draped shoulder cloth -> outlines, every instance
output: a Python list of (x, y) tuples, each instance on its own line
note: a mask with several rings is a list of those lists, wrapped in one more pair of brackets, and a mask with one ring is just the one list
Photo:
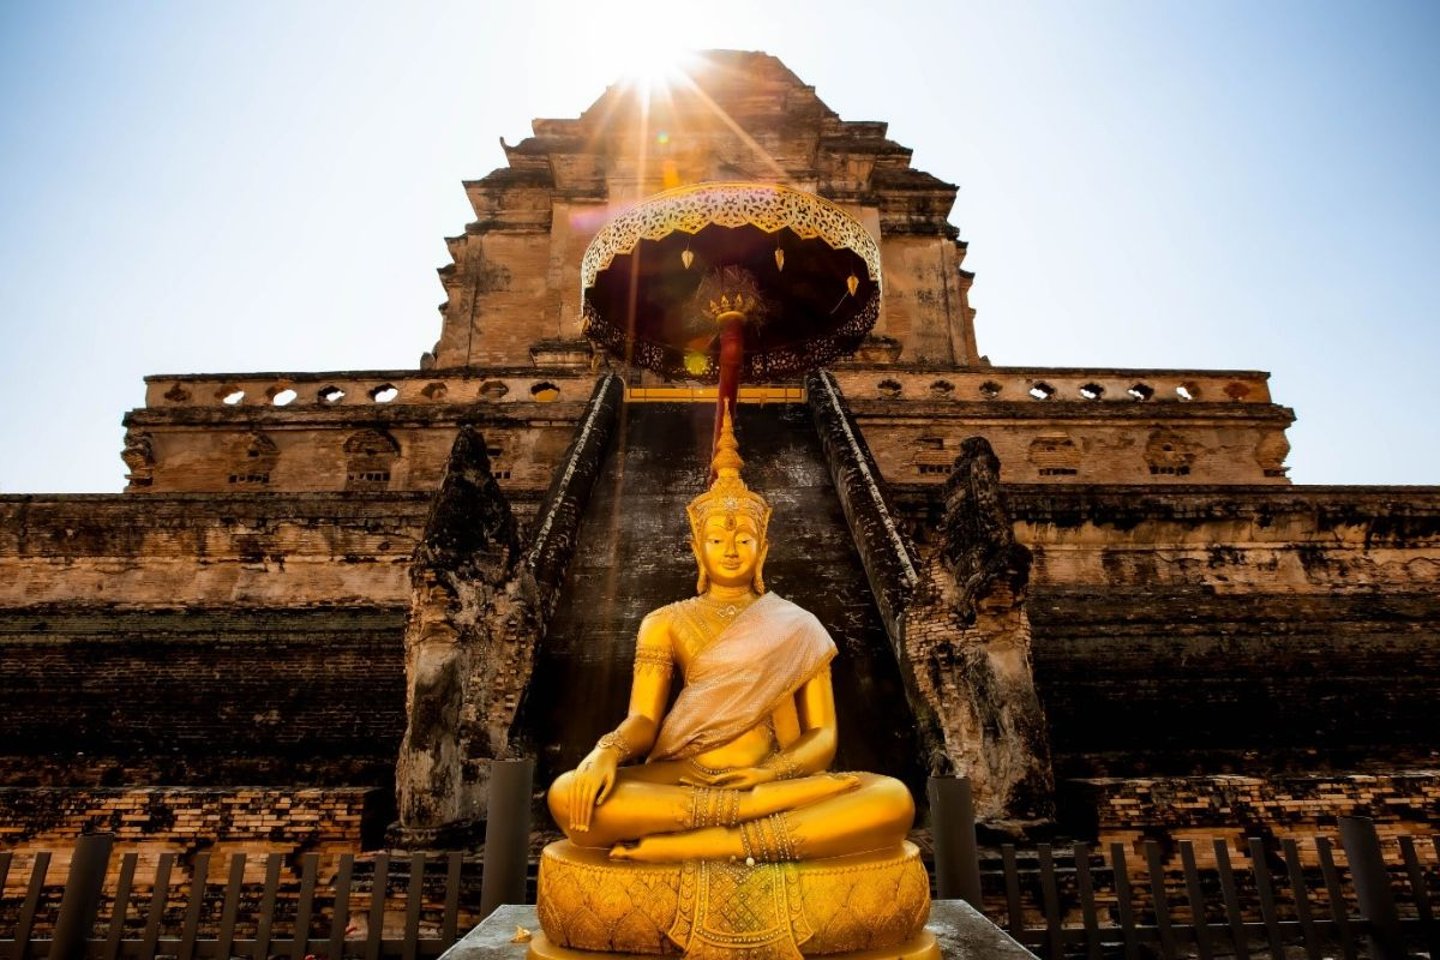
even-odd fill
[(770, 592), (759, 598), (693, 658), (686, 668), (685, 686), (663, 722), (649, 760), (687, 759), (728, 743), (763, 720), (829, 663), (837, 652), (833, 640), (818, 619), (804, 609)]

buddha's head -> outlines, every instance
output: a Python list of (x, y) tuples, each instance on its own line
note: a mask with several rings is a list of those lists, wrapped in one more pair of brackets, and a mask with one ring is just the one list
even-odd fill
[(758, 594), (764, 594), (763, 567), (768, 546), (766, 537), (771, 508), (764, 498), (748, 489), (739, 474), (744, 462), (739, 455), (728, 405), (723, 413), (722, 428), (712, 465), (716, 477), (708, 491), (695, 498), (687, 507), (692, 536), (692, 546), (698, 566), (697, 593), (703, 593), (712, 585), (724, 587), (750, 587)]

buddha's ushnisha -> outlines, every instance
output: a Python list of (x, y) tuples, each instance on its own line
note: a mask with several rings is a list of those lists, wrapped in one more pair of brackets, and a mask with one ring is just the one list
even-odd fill
[[(815, 616), (765, 589), (763, 573), (771, 508), (764, 498), (746, 487), (730, 412), (726, 407), (712, 465), (713, 485), (687, 507), (698, 571), (697, 596), (657, 609), (643, 620), (638, 635), (628, 715), (614, 731), (603, 736), (577, 768), (558, 777), (547, 794), (551, 812), (569, 839), (579, 846), (608, 848), (612, 858), (657, 861), (731, 858), (759, 862), (829, 857), (899, 846), (913, 822), (913, 802), (903, 783), (868, 773), (826, 774), (837, 747), (837, 728), (829, 666), (837, 648)], [(683, 674), (684, 688), (667, 713), (671, 674), (677, 666)]]

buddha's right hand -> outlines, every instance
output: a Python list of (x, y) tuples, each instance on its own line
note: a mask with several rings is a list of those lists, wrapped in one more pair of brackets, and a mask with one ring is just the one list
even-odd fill
[(577, 767), (572, 778), (569, 800), (569, 816), (571, 829), (580, 832), (588, 831), (594, 809), (606, 800), (615, 784), (618, 758), (613, 751), (596, 747)]

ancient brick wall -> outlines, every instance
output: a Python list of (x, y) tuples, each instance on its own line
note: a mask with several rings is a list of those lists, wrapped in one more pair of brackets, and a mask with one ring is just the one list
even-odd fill
[(0, 784), (384, 784), (389, 781), (404, 722), (402, 608), (348, 606), (299, 610), (216, 608), (123, 610), (52, 606), (0, 611), (0, 751)]
[[(1018, 539), (1035, 554), (1028, 601), (1037, 685), (1048, 719), (1060, 777), (1137, 776), (1199, 772), (1265, 773), (1433, 766), (1440, 744), (1434, 719), (1434, 691), (1440, 680), (1440, 492), (1433, 488), (1203, 488), (1161, 491), (1124, 487), (1063, 488), (1034, 486), (1006, 487)], [(911, 487), (898, 498), (914, 517), (933, 517), (940, 506)]]
[(942, 484), (966, 437), (985, 436), (1001, 459), (1002, 479), (1009, 483), (1083, 484), (1120, 483), (1163, 486), (1201, 483), (1288, 484), (1284, 463), (1289, 447), (1284, 434), (1294, 414), (1271, 402), (1265, 374), (1248, 372), (1023, 368), (979, 368), (963, 371), (928, 368), (843, 365), (834, 372), (888, 482)]
[(122, 495), (0, 496), (0, 607), (72, 602), (172, 606), (182, 603), (296, 605), (311, 603), (405, 603), (407, 595), (406, 571), (429, 500), (426, 494), (338, 494), (127, 497)]
[[(1397, 773), (1334, 775), (1275, 775), (1260, 777), (1229, 775), (1148, 778), (1095, 778), (1067, 783), (1064, 807), (1078, 815), (1068, 824), (1082, 837), (1132, 845), (1142, 840), (1165, 840), (1170, 851), (1179, 840), (1194, 839), (1197, 860), (1203, 868), (1214, 864), (1210, 838), (1228, 839), (1231, 850), (1244, 850), (1242, 841), (1253, 836), (1272, 842), (1287, 838), (1306, 839), (1321, 835), (1335, 836), (1337, 817), (1358, 816), (1374, 820), (1382, 841), (1393, 848), (1394, 838), (1405, 835), (1428, 837), (1434, 833), (1436, 812), (1440, 807), (1440, 771), (1430, 770)], [(1314, 858), (1313, 844), (1300, 844), (1303, 855)]]
[(9, 895), (22, 894), (29, 879), (31, 857), (38, 852), (53, 852), (46, 879), (58, 883), (67, 875), (75, 837), (88, 832), (114, 833), (117, 853), (110, 862), (111, 881), (121, 866), (121, 853), (138, 853), (135, 877), (143, 884), (154, 875), (161, 854), (177, 854), (185, 865), (200, 851), (212, 854), (211, 882), (222, 881), (231, 854), (247, 854), (246, 883), (263, 882), (266, 853), (319, 853), (321, 877), (329, 875), (341, 854), (360, 852), (363, 835), (373, 830), (373, 822), (384, 819), (390, 798), (381, 791), (361, 788), (279, 789), (243, 787), (231, 789), (136, 788), (100, 789), (0, 789), (0, 847), (16, 855), (4, 892)]
[(0, 783), (32, 785), (181, 784), (381, 784), (389, 782), (403, 721), (402, 626), (409, 593), (405, 577), (428, 500), (422, 495), (313, 495), (7, 497), (0, 500), (0, 720)]
[(480, 424), (497, 478), (507, 491), (532, 500), (545, 491), (595, 381), (588, 370), (527, 368), (445, 376), (409, 371), (151, 377), (147, 382), (147, 406), (127, 413), (127, 459), (130, 493), (313, 491), (430, 491), (438, 484), (460, 421)]

